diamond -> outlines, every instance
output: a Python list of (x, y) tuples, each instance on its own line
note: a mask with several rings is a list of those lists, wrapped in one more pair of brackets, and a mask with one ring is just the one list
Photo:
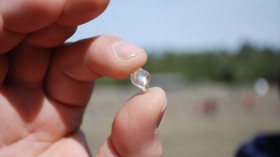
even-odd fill
[(131, 80), (132, 84), (141, 89), (145, 92), (147, 91), (148, 87), (149, 84), (151, 80), (151, 76), (149, 72), (141, 68), (139, 69), (130, 75)]

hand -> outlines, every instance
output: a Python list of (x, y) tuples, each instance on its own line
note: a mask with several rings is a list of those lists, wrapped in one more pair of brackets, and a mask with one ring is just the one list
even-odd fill
[[(124, 78), (145, 64), (147, 57), (143, 49), (122, 40), (114, 36), (104, 35), (68, 44), (63, 44), (76, 30), (77, 26), (93, 19), (104, 11), (109, 2), (105, 0), (50, 0), (46, 1), (38, 0), (0, 0), (0, 131), (0, 157), (11, 157), (15, 156), (28, 157), (36, 156), (59, 157), (63, 156), (72, 157), (84, 157), (89, 155), (85, 140), (81, 131), (80, 126), (86, 105), (92, 93), (94, 81), (105, 76), (119, 79)], [(129, 99), (116, 116), (112, 126), (112, 131), (96, 156), (124, 156), (135, 157), (139, 156), (152, 157), (161, 156), (162, 149), (157, 128), (163, 114), (166, 103), (165, 93), (159, 88), (152, 88), (146, 93), (140, 93)]]

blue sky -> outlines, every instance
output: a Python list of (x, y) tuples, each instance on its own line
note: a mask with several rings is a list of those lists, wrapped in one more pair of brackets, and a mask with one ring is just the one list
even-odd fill
[(259, 46), (272, 46), (280, 49), (280, 0), (171, 0), (111, 0), (111, 1), (106, 11), (96, 19), (79, 27), (76, 33), (69, 41), (73, 41), (101, 34), (114, 34), (126, 40), (150, 49), (185, 49), (190, 50), (213, 49), (227, 49), (234, 50), (242, 43), (249, 41)]

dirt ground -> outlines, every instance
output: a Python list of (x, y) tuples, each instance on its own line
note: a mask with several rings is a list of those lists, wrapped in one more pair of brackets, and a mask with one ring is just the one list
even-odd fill
[[(275, 87), (272, 86), (267, 94), (261, 97), (254, 94), (253, 88), (249, 86), (235, 86), (221, 85), (202, 84), (198, 85), (169, 86), (163, 87), (166, 91), (168, 99), (168, 106), (160, 127), (160, 131), (164, 152), (164, 156), (169, 157), (233, 157), (240, 144), (260, 133), (280, 132), (280, 107), (279, 96)], [(133, 87), (104, 87), (97, 86), (91, 101), (86, 112), (82, 126), (93, 154), (97, 152), (99, 148), (110, 133), (111, 123), (115, 114), (121, 106), (126, 100), (137, 92), (137, 89)]]

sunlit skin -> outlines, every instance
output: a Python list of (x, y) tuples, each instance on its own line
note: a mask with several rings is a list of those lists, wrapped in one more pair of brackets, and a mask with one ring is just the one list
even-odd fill
[[(103, 35), (64, 45), (65, 40), (74, 34), (79, 25), (94, 19), (105, 10), (109, 2), (108, 0), (50, 0), (46, 1), (38, 0), (0, 0), (0, 157), (11, 157), (18, 156), (25, 157), (44, 156), (59, 157), (63, 156), (72, 157), (83, 157), (90, 156), (86, 142), (80, 127), (85, 108), (92, 93), (95, 81), (103, 77), (109, 77), (117, 79), (125, 78), (145, 64), (147, 56), (142, 48), (111, 35)], [(145, 93), (140, 92), (129, 99), (118, 112), (112, 124), (112, 131), (95, 156), (102, 157), (120, 156), (125, 157), (155, 157), (162, 156), (162, 148), (157, 127), (163, 114), (166, 103), (165, 92), (159, 88), (151, 88)]]

